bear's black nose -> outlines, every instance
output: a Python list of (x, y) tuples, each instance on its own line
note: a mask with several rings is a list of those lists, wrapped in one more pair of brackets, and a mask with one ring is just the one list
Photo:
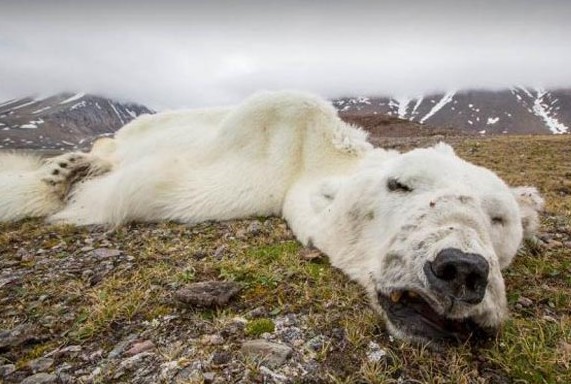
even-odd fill
[(489, 265), (487, 261), (479, 254), (465, 253), (457, 249), (451, 248), (440, 251), (434, 260), (426, 262), (424, 266), (424, 272), (432, 289), (443, 295), (454, 298), (456, 300), (472, 304), (480, 303), (484, 297), (488, 281)]

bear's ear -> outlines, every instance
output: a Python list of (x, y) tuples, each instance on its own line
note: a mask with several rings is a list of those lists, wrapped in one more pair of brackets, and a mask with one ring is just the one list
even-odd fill
[(538, 213), (542, 211), (544, 207), (544, 200), (538, 191), (535, 187), (529, 187), (517, 187), (511, 189), (514, 196), (520, 208), (520, 212), (522, 223), (524, 238), (531, 238), (536, 234), (539, 223), (539, 218)]
[(439, 142), (431, 148), (439, 152), (447, 155), (454, 156), (456, 155), (454, 150), (450, 145), (443, 142)]

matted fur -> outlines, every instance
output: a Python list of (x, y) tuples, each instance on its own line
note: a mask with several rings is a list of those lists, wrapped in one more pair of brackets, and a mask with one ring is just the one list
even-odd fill
[[(489, 282), (484, 300), (476, 305), (459, 305), (453, 308), (435, 307), (439, 312), (450, 318), (471, 318), (483, 326), (498, 326), (506, 316), (505, 290), (501, 270), (510, 263), (520, 245), (525, 230), (529, 235), (537, 224), (537, 212), (544, 202), (534, 188), (511, 189), (491, 171), (471, 164), (457, 157), (452, 148), (444, 144), (403, 154), (373, 148), (363, 131), (341, 121), (330, 104), (312, 96), (293, 92), (257, 94), (237, 107), (170, 112), (140, 117), (118, 131), (114, 139), (104, 139), (96, 143), (89, 154), (71, 153), (43, 162), (33, 158), (4, 155), (0, 158), (0, 220), (8, 221), (30, 216), (47, 216), (48, 221), (81, 225), (98, 224), (116, 226), (129, 221), (173, 220), (191, 224), (209, 220), (223, 220), (262, 215), (276, 215), (284, 217), (301, 243), (314, 245), (328, 255), (332, 264), (366, 287), (371, 296), (372, 305), (382, 312), (375, 297), (399, 287), (428, 290), (428, 283), (422, 268), (426, 262), (434, 259), (440, 250), (451, 247), (483, 256), (490, 265)], [(75, 169), (88, 167), (91, 176), (69, 187)], [(386, 188), (389, 179), (396, 179), (411, 191), (397, 193)], [(397, 336), (408, 337), (406, 330), (396, 328), (388, 321), (388, 326)]]

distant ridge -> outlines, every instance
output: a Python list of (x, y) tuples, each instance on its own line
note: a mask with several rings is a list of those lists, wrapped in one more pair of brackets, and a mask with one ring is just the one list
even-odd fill
[(110, 135), (124, 125), (140, 115), (155, 113), (147, 107), (134, 103), (119, 102), (107, 98), (81, 93), (63, 93), (43, 98), (29, 97), (11, 100), (0, 103), (0, 148), (11, 148), (67, 150), (85, 147), (96, 137)]
[(540, 88), (513, 87), (509, 89), (497, 91), (475, 90), (450, 91), (442, 93), (412, 97), (350, 97), (336, 99), (333, 102), (342, 115), (371, 115), (382, 114), (439, 127), (450, 127), (471, 133), (488, 134), (558, 134), (571, 133), (571, 89), (547, 90)]

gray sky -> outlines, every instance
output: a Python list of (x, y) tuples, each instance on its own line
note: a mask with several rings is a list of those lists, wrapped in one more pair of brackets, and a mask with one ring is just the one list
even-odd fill
[(158, 109), (234, 103), (259, 89), (303, 89), (329, 97), (360, 94), (407, 96), (454, 88), (501, 88), (516, 84), (555, 87), (571, 87), (571, 0), (556, 0), (340, 1), (122, 1), (110, 1), (0, 0), (0, 100), (31, 94), (46, 95), (67, 90), (80, 90), (143, 103)]

